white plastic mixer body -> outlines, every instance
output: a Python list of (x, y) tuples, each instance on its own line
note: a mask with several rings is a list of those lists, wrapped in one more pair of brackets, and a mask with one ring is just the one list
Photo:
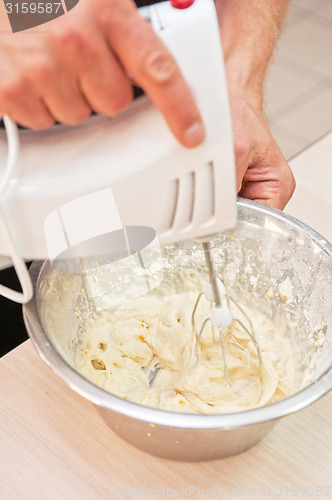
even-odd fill
[[(0, 132), (0, 203), (0, 253), (8, 266), (13, 261), (21, 280), (20, 259), (53, 259), (78, 245), (84, 253), (82, 242), (129, 227), (144, 227), (153, 228), (160, 244), (191, 238), (201, 238), (235, 226), (236, 220), (236, 196), (234, 158), (230, 112), (219, 29), (213, 0), (196, 0), (190, 8), (184, 10), (174, 9), (168, 1), (142, 9), (142, 15), (149, 20), (155, 30), (174, 56), (191, 88), (205, 123), (206, 139), (202, 145), (191, 150), (182, 147), (173, 137), (160, 113), (145, 96), (138, 99), (125, 111), (117, 117), (93, 116), (82, 125), (75, 127), (60, 125), (41, 132), (22, 130), (18, 133), (20, 147), (15, 166), (6, 166), (7, 144), (5, 131)], [(29, 300), (30, 292), (20, 301)], [(15, 155), (15, 144), (10, 154)]]

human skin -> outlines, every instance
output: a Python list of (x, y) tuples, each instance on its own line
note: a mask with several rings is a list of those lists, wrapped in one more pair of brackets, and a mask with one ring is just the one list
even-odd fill
[(233, 131), (237, 172), (237, 187), (240, 196), (261, 202), (282, 210), (293, 194), (295, 187), (295, 181), (290, 168), (282, 154), (265, 121), (263, 110), (263, 92), (265, 75), (276, 45), (282, 24), (288, 8), (289, 0), (220, 0), (215, 0), (217, 9), (223, 47), (233, 126)]
[(190, 90), (172, 56), (154, 32), (148, 22), (141, 18), (132, 0), (80, 0), (79, 4), (67, 14), (44, 25), (18, 33), (0, 34), (0, 114), (7, 114), (21, 125), (37, 130), (49, 127), (56, 121), (72, 125), (82, 122), (94, 111), (112, 116), (126, 108), (133, 98), (132, 81), (141, 87), (161, 111), (174, 135), (183, 146), (194, 147), (203, 141), (205, 132), (199, 112)]
[[(141, 19), (132, 0), (80, 0), (79, 4), (67, 14), (44, 25), (15, 34), (0, 33), (0, 114), (7, 114), (21, 125), (38, 130), (49, 127), (56, 121), (73, 125), (81, 123), (94, 111), (112, 116), (122, 111), (132, 100), (132, 83), (139, 85), (162, 112), (171, 130), (180, 143), (187, 147), (195, 147), (204, 140), (204, 127), (194, 99), (173, 58), (145, 20)], [(240, 195), (283, 209), (293, 192), (295, 183), (291, 172), (268, 128), (263, 115), (263, 85), (265, 73), (274, 48), (289, 0), (216, 0), (225, 58), (233, 126), (238, 190)]]

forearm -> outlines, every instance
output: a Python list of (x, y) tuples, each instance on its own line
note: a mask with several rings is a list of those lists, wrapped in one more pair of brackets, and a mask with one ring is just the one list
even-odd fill
[(263, 84), (266, 71), (277, 41), (281, 26), (287, 11), (290, 0), (215, 0), (220, 26), (229, 89), (230, 93), (241, 94), (255, 106), (261, 106), (263, 101)]

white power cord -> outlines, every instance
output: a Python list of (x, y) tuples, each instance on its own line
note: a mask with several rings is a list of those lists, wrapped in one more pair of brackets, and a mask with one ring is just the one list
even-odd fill
[(19, 151), (19, 138), (17, 126), (8, 116), (2, 116), (5, 127), (7, 136), (8, 146), (7, 162), (5, 167), (4, 174), (0, 180), (0, 227), (2, 227), (2, 233), (21, 286), (23, 292), (18, 292), (0, 284), (0, 295), (1, 295), (15, 302), (23, 304), (28, 302), (33, 297), (33, 289), (30, 276), (26, 264), (21, 256), (10, 230), (10, 226), (6, 218), (3, 203), (3, 197), (14, 171)]

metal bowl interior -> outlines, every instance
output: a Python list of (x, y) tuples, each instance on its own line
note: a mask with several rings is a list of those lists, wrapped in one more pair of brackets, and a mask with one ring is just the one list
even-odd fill
[[(169, 412), (147, 407), (124, 400), (107, 392), (83, 377), (74, 369), (73, 356), (77, 343), (78, 319), (74, 311), (82, 286), (82, 276), (72, 275), (69, 289), (62, 285), (61, 274), (53, 270), (48, 262), (34, 262), (30, 270), (35, 289), (34, 299), (24, 307), (24, 318), (29, 335), (42, 358), (71, 388), (96, 405), (98, 410), (109, 426), (123, 438), (140, 449), (159, 456), (181, 460), (205, 460), (219, 458), (239, 453), (253, 445), (263, 437), (277, 419), (304, 408), (332, 389), (332, 310), (330, 306), (332, 297), (332, 245), (320, 235), (302, 223), (276, 210), (245, 200), (238, 200), (238, 225), (236, 229), (217, 236), (213, 242), (213, 255), (218, 273), (228, 289), (236, 299), (271, 316), (280, 329), (285, 332), (290, 321), (297, 323), (293, 333), (302, 350), (301, 355), (304, 369), (313, 369), (313, 382), (302, 390), (276, 403), (256, 409), (229, 414), (206, 415)], [(188, 241), (162, 248), (163, 270), (178, 280), (177, 269), (185, 267), (205, 270), (203, 255), (200, 245)], [(265, 297), (271, 289), (279, 291), (268, 302)], [(58, 277), (56, 289), (50, 285), (55, 272)], [(316, 339), (318, 334), (324, 338), (323, 345), (317, 345)], [(286, 286), (288, 293), (284, 295)]]

